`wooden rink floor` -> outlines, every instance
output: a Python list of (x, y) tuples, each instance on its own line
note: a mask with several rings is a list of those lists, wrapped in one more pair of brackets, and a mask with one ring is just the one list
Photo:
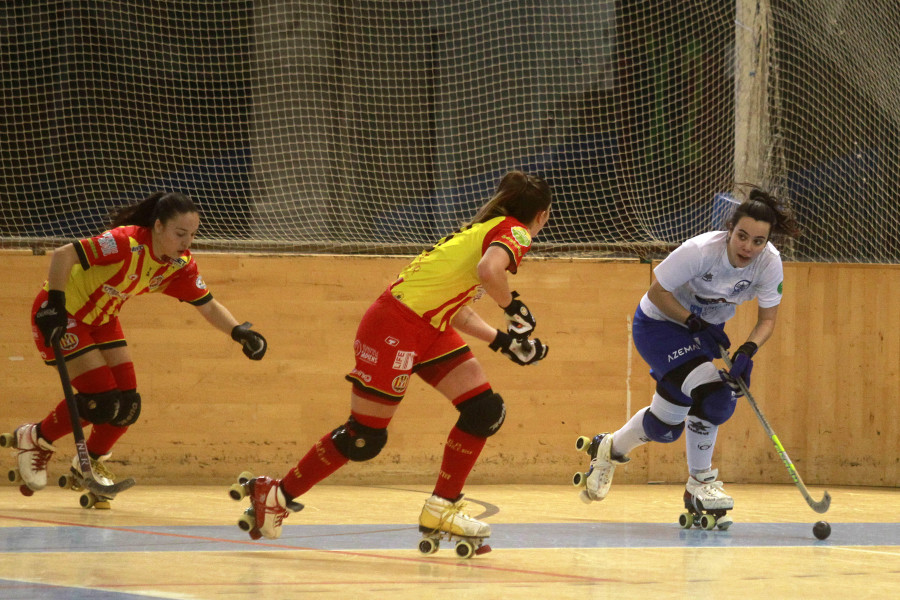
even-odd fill
[[(0, 599), (124, 600), (128, 599), (423, 598), (673, 598), (750, 599), (811, 598), (900, 598), (900, 493), (894, 488), (831, 488), (832, 507), (823, 517), (810, 510), (794, 485), (725, 485), (735, 499), (734, 524), (728, 531), (682, 530), (678, 525), (682, 485), (615, 485), (604, 502), (584, 505), (572, 486), (473, 485), (466, 489), (469, 513), (492, 524), (491, 553), (460, 560), (446, 543), (437, 553), (426, 557), (418, 552), (417, 517), (430, 487), (319, 485), (302, 498), (307, 508), (287, 518), (281, 540), (252, 542), (234, 523), (248, 502), (236, 503), (227, 496), (228, 481), (219, 486), (137, 486), (119, 496), (108, 511), (81, 509), (75, 492), (51, 487), (26, 499), (12, 486), (0, 486)], [(822, 517), (834, 528), (829, 539), (820, 542), (812, 534), (812, 524)], [(812, 488), (813, 498), (820, 499), (825, 489)]]

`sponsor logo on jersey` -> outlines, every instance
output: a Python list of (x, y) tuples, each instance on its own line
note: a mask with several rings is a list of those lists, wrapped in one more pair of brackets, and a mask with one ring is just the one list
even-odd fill
[(519, 226), (515, 226), (511, 228), (511, 233), (515, 240), (522, 246), (526, 247), (530, 246), (531, 242), (531, 238), (530, 234), (526, 228)]
[(131, 248), (131, 252), (134, 253), (138, 253), (143, 251), (145, 246), (141, 245), (136, 245)]
[(701, 278), (703, 281), (708, 282), (712, 281), (714, 275), (710, 272), (706, 272)]
[(703, 306), (715, 304), (721, 304), (728, 303), (728, 300), (724, 298), (705, 298), (695, 295), (695, 298), (698, 303)]
[(98, 243), (100, 247), (101, 254), (105, 256), (117, 253), (117, 247), (115, 239), (112, 236), (111, 232), (107, 231), (98, 238)]
[(378, 363), (378, 358), (379, 356), (377, 350), (369, 346), (361, 343), (358, 339), (354, 341), (354, 347), (355, 355), (361, 360), (370, 364), (374, 365)]
[(132, 281), (133, 281), (139, 278), (139, 275), (135, 274), (132, 274), (127, 277), (127, 278)]
[(737, 295), (749, 288), (752, 282), (747, 280), (741, 280), (735, 284), (731, 295)]
[(131, 296), (128, 293), (122, 292), (114, 287), (107, 284), (103, 284), (102, 289), (104, 293), (115, 298), (119, 299), (123, 301), (127, 300)]
[(777, 288), (777, 293), (778, 291), (779, 295), (783, 294), (783, 282), (780, 282)]
[(161, 284), (163, 280), (163, 275), (157, 275), (150, 280), (149, 285), (149, 289), (152, 291), (158, 288)]
[(394, 392), (401, 393), (405, 391), (408, 385), (409, 379), (409, 374), (402, 374), (395, 377), (392, 382), (391, 387)]
[(385, 343), (389, 346), (395, 347), (399, 344), (399, 340), (398, 339), (391, 336), (390, 336), (386, 338), (385, 339)]
[(207, 289), (207, 286), (200, 275), (197, 275), (195, 282), (197, 288), (203, 290)]
[(403, 370), (407, 371), (412, 369), (415, 355), (415, 352), (411, 351), (398, 351), (393, 364), (393, 368), (397, 370)]

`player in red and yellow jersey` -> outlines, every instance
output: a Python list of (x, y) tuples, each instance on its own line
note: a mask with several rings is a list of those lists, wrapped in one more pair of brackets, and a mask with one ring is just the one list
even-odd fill
[[(109, 455), (114, 444), (139, 417), (141, 405), (133, 364), (118, 317), (123, 302), (136, 295), (159, 292), (193, 305), (214, 327), (233, 336), (251, 359), (260, 360), (266, 351), (266, 340), (247, 323), (241, 324), (209, 293), (189, 249), (199, 226), (199, 210), (184, 194), (157, 192), (135, 205), (122, 208), (113, 217), (110, 231), (63, 246), (53, 252), (48, 279), (33, 304), (33, 334), (38, 350), (47, 364), (56, 364), (50, 340), (59, 340), (82, 419), (92, 425), (87, 444), (97, 478), (107, 478), (108, 470), (98, 461)], [(30, 490), (41, 490), (47, 482), (46, 464), (55, 449), (52, 443), (72, 431), (67, 403), (63, 400), (42, 422), (20, 426), (15, 432), (20, 475)], [(81, 474), (75, 458), (73, 470)]]
[[(515, 170), (504, 176), (491, 200), (481, 208), (472, 221), (422, 253), (403, 269), (396, 281), (370, 306), (360, 323), (354, 344), (357, 364), (346, 378), (352, 383), (350, 419), (321, 438), (281, 480), (262, 476), (250, 482), (251, 502), (256, 514), (251, 536), (277, 538), (287, 512), (301, 508), (295, 499), (348, 462), (374, 459), (387, 442), (387, 427), (408, 387), (413, 372), (449, 399), (460, 413), (449, 435), (433, 495), (427, 500), (420, 517), (420, 529), (428, 535), (444, 534), (480, 539), (490, 536), (490, 526), (459, 511), (463, 486), (488, 437), (496, 433), (504, 421), (506, 410), (502, 397), (493, 391), (480, 364), (461, 337), (460, 332), (485, 342), (520, 365), (532, 365), (546, 356), (548, 347), (539, 340), (529, 338), (536, 324), (533, 315), (507, 284), (507, 272), (515, 273), (533, 238), (549, 220), (551, 192), (545, 180)], [(469, 305), (484, 293), (504, 309), (509, 326), (499, 331), (482, 319)]]

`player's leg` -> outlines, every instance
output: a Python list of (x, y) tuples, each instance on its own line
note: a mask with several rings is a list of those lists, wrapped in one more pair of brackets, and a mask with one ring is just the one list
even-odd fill
[(496, 433), (504, 422), (506, 410), (502, 397), (493, 391), (481, 366), (458, 336), (451, 332), (445, 341), (456, 347), (450, 352), (442, 352), (447, 359), (431, 363), (416, 372), (426, 381), (451, 401), (459, 413), (458, 419), (448, 435), (439, 475), (431, 497), (426, 502), (420, 515), (420, 530), (425, 532), (444, 531), (463, 536), (488, 537), (491, 532), (489, 525), (463, 513), (462, 489), (488, 438)]

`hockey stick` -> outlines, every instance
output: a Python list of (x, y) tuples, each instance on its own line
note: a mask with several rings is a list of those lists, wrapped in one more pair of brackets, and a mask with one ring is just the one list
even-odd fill
[[(777, 436), (772, 429), (742, 378), (732, 378), (728, 375), (729, 379), (736, 381), (742, 392), (761, 423), (766, 433), (770, 438), (794, 482), (800, 491), (809, 506), (817, 513), (826, 513), (830, 507), (831, 497), (826, 490), (822, 501), (815, 501), (810, 495), (799, 474)], [(721, 357), (729, 372), (733, 366), (725, 348), (720, 346)]]
[(111, 498), (117, 494), (134, 486), (135, 480), (130, 478), (111, 485), (104, 485), (98, 482), (94, 476), (79, 413), (68, 372), (64, 359), (59, 339), (53, 339), (51, 343), (70, 416), (75, 444), (81, 472), (84, 480), (82, 485), (96, 495)]

